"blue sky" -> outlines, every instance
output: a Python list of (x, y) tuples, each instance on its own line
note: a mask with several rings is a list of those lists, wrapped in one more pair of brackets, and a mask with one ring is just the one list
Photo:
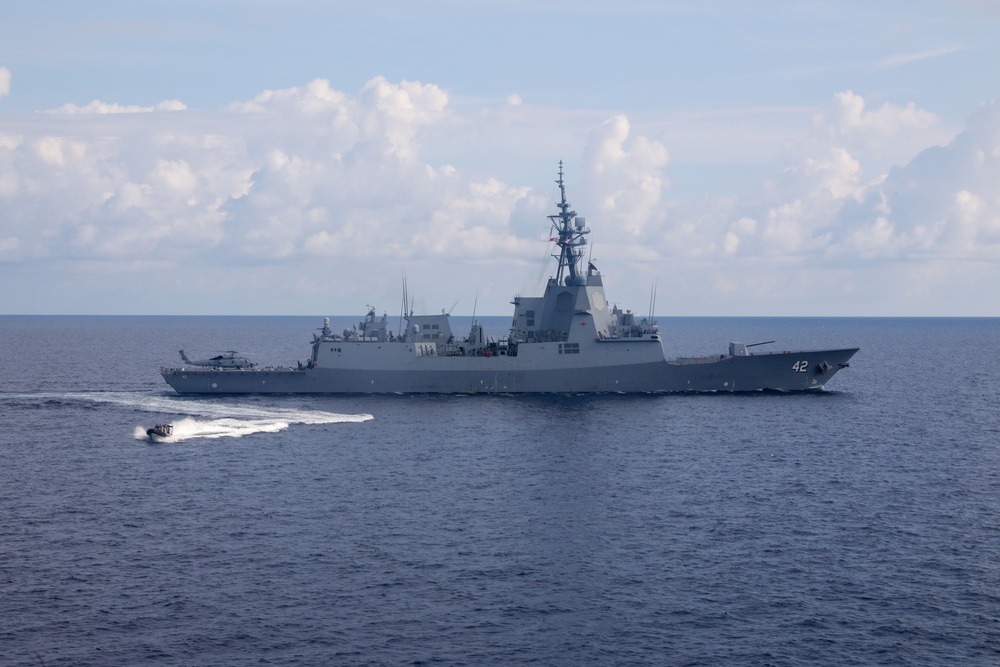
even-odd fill
[(82, 3), (41, 0), (5, 8), (0, 26), (0, 282), (0, 313), (348, 314), (397, 309), (402, 275), (428, 312), (458, 304), (455, 313), (508, 314), (512, 295), (533, 293), (553, 266), (547, 241), (557, 162), (564, 159), (570, 200), (592, 228), (592, 252), (613, 302), (642, 310), (655, 284), (660, 313), (677, 315), (1000, 315), (1000, 300), (990, 293), (1000, 277), (1000, 64), (1000, 1), (921, 2), (476, 2), (131, 1)]

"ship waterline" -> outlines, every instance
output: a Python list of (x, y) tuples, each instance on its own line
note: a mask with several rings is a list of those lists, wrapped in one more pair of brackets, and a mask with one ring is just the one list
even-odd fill
[(415, 361), (403, 368), (390, 370), (337, 368), (233, 370), (189, 369), (163, 369), (165, 379), (177, 392), (186, 394), (301, 393), (590, 393), (723, 392), (768, 390), (785, 391), (821, 390), (838, 369), (845, 367), (858, 348), (833, 350), (772, 353), (742, 357), (718, 357), (700, 362), (663, 360), (656, 362), (570, 368), (551, 366), (544, 368), (502, 359), (473, 364), (461, 359), (443, 359), (432, 365)]

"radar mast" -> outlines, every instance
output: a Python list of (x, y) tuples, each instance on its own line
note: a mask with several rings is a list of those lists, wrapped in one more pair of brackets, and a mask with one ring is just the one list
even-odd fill
[(556, 278), (557, 283), (562, 283), (565, 275), (565, 285), (577, 285), (584, 284), (584, 279), (579, 269), (579, 264), (584, 254), (583, 247), (587, 242), (585, 237), (591, 231), (585, 227), (585, 218), (576, 218), (576, 212), (570, 210), (570, 205), (567, 201), (564, 181), (563, 163), (560, 159), (557, 183), (560, 190), (561, 199), (557, 204), (560, 213), (547, 216), (551, 222), (555, 234), (554, 238), (559, 249), (559, 254), (553, 255), (559, 262)]

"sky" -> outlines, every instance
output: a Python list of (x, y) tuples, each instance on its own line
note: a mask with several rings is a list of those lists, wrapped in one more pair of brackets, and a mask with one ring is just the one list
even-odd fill
[(558, 168), (562, 160), (569, 202), (592, 230), (587, 256), (603, 274), (608, 300), (626, 309), (672, 316), (1000, 316), (1000, 0), (768, 1), (541, 0), (305, 1), (301, 0), (33, 0), (0, 8), (0, 314), (364, 315), (368, 308), (399, 314), (404, 280), (415, 312), (508, 315), (513, 297), (539, 295), (556, 268), (548, 215), (556, 212)]

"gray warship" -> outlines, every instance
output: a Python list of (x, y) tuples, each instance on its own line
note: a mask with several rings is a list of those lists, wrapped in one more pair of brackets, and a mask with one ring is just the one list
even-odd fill
[(373, 307), (354, 328), (334, 334), (326, 317), (320, 334), (314, 334), (309, 361), (294, 367), (221, 366), (186, 365), (159, 369), (166, 382), (180, 394), (422, 393), (623, 393), (801, 391), (821, 391), (837, 372), (846, 367), (858, 348), (772, 352), (751, 351), (757, 344), (729, 343), (727, 351), (701, 357), (667, 358), (661, 332), (652, 317), (641, 318), (607, 301), (601, 274), (591, 262), (583, 263), (589, 230), (584, 219), (569, 208), (560, 161), (557, 182), (561, 197), (556, 214), (549, 215), (559, 266), (540, 297), (515, 296), (513, 321), (508, 335), (496, 339), (485, 336), (482, 326), (474, 322), (467, 337), (457, 337), (451, 329), (449, 314), (414, 315), (411, 308), (398, 334), (391, 331), (387, 315), (377, 316)]

